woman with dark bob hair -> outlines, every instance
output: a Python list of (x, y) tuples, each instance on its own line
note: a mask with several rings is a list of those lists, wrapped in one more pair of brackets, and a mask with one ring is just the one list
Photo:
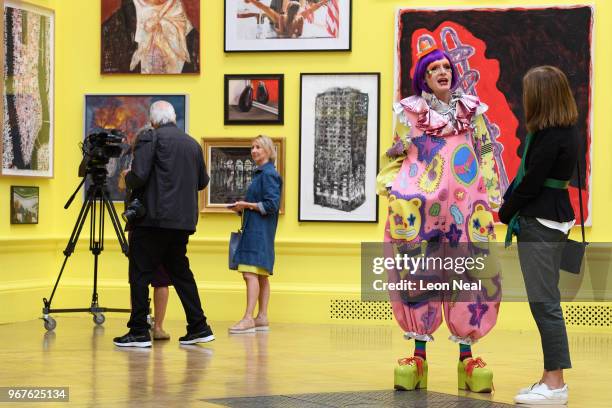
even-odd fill
[[(450, 56), (437, 47), (432, 37), (425, 35), (419, 38), (412, 84), (415, 94), (393, 105), (397, 116), (394, 144), (386, 153), (390, 162), (377, 176), (377, 193), (389, 199), (389, 213), (385, 229), (385, 250), (417, 256), (424, 253), (427, 258), (452, 256), (456, 258), (479, 251), (486, 254), (489, 242), (494, 241), (494, 223), (491, 209), (498, 206), (501, 200), (498, 177), (494, 163), (491, 139), (482, 115), (488, 108), (477, 96), (465, 94), (459, 87), (458, 73)], [(422, 268), (416, 271), (388, 270), (388, 282), (410, 280), (450, 282), (454, 278), (470, 282), (482, 281), (482, 290), (415, 293), (411, 290), (389, 292), (393, 313), (406, 338), (415, 340), (414, 356), (399, 360), (394, 373), (395, 389), (407, 390), (427, 387), (428, 368), (425, 348), (442, 322), (444, 316), (453, 341), (459, 344), (458, 388), (479, 392), (491, 392), (493, 374), (480, 357), (472, 358), (471, 346), (488, 333), (496, 323), (501, 295), (499, 271), (493, 263), (486, 262), (483, 270), (477, 273), (473, 267), (463, 271), (441, 268)]]
[(515, 402), (533, 405), (566, 404), (568, 397), (568, 389), (563, 378), (563, 370), (571, 368), (566, 328), (560, 303), (559, 274), (562, 253), (570, 228), (576, 223), (567, 188), (577, 163), (580, 144), (575, 124), (578, 116), (576, 104), (565, 74), (554, 66), (539, 66), (528, 71), (523, 79), (523, 101), (527, 131), (521, 163), (516, 177), (499, 212), (500, 220), (508, 225), (507, 244), (511, 244), (512, 234), (517, 236), (519, 258), (531, 311), (540, 333), (544, 359), (544, 369), (541, 379), (530, 387), (521, 390), (515, 398)]

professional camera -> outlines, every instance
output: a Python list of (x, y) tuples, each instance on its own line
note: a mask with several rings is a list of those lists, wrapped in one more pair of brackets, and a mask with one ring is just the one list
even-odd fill
[(129, 225), (133, 225), (135, 221), (145, 216), (146, 214), (146, 208), (140, 199), (135, 198), (129, 202), (126, 206), (125, 211), (121, 214), (124, 221)]
[(124, 143), (125, 137), (118, 129), (96, 129), (86, 137), (82, 145), (83, 159), (79, 167), (79, 176), (84, 178), (87, 173), (101, 173), (106, 174), (106, 166), (111, 158), (120, 157), (123, 149), (122, 144)]

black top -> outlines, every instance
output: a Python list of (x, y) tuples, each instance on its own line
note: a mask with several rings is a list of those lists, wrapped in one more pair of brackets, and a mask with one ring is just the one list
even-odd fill
[(521, 183), (515, 188), (499, 210), (499, 217), (502, 223), (508, 224), (513, 215), (518, 211), (521, 215), (542, 218), (558, 222), (567, 222), (575, 218), (567, 189), (556, 189), (543, 186), (545, 179), (550, 178), (561, 180), (570, 180), (576, 168), (580, 144), (576, 128), (572, 126), (548, 128), (535, 132), (528, 150), (526, 159), (525, 174)]
[(147, 211), (144, 217), (135, 222), (135, 226), (143, 226), (185, 230), (194, 232), (198, 219), (198, 191), (204, 189), (207, 185), (209, 180), (204, 162), (202, 150), (199, 144), (192, 138), (173, 124), (166, 124), (154, 130), (150, 130), (139, 136), (135, 149), (131, 170), (126, 176), (126, 186), (132, 190), (141, 190), (136, 195), (142, 198)]

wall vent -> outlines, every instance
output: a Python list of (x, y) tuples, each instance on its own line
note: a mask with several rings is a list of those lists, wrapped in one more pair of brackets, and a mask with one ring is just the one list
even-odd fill
[(363, 302), (359, 300), (345, 299), (330, 299), (330, 318), (337, 320), (392, 320), (393, 318), (391, 307), (388, 302), (379, 302), (369, 301)]
[(571, 304), (567, 305), (564, 305), (563, 310), (566, 323), (569, 326), (600, 327), (612, 327), (612, 306), (606, 305), (578, 305)]

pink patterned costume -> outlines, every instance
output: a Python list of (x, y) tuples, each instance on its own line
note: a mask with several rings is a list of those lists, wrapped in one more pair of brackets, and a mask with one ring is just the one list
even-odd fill
[[(498, 207), (501, 199), (488, 131), (481, 115), (487, 108), (477, 97), (454, 92), (448, 105), (431, 94), (423, 92), (423, 96), (410, 96), (393, 105), (398, 118), (394, 144), (386, 154), (393, 161), (378, 174), (378, 194), (387, 195), (389, 202), (389, 214), (385, 229), (384, 242), (397, 244), (393, 248), (420, 250), (427, 248), (427, 256), (456, 256), (469, 249), (470, 253), (488, 252), (488, 242), (494, 240), (494, 223), (490, 208)], [(455, 277), (465, 280), (482, 280), (482, 289), (458, 300), (444, 293), (438, 296), (415, 296), (415, 292), (405, 293), (389, 292), (394, 316), (405, 333), (405, 337), (425, 341), (433, 340), (432, 335), (442, 323), (442, 308), (453, 341), (471, 345), (489, 332), (496, 323), (501, 296), (499, 269), (493, 262), (476, 274), (469, 272)], [(452, 271), (433, 271), (423, 269), (414, 276), (420, 278), (441, 278), (447, 282)], [(411, 279), (402, 271), (390, 270), (388, 280), (396, 282), (403, 278)]]

